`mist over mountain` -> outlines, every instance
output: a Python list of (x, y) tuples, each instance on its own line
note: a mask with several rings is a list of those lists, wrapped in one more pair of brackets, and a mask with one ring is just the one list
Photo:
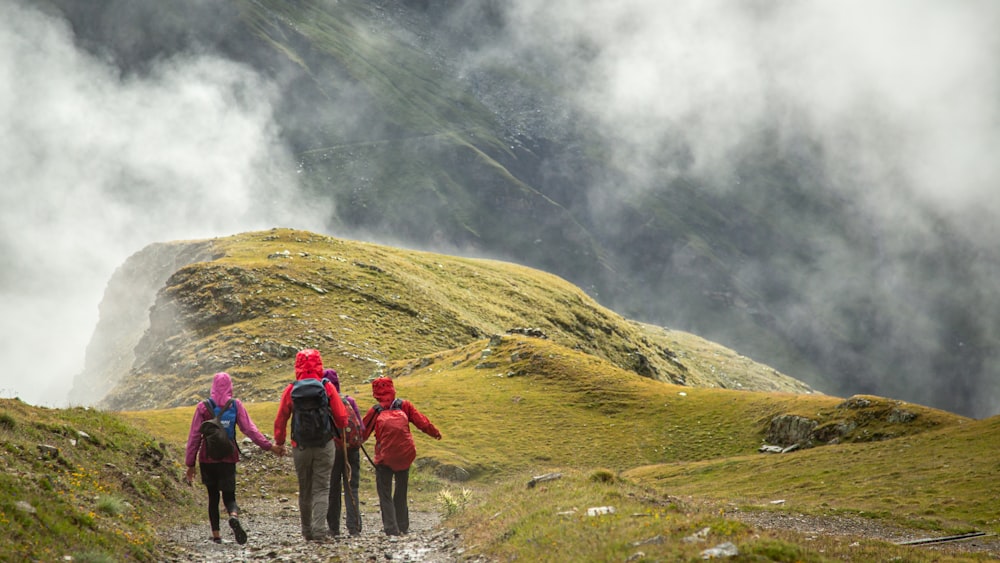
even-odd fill
[[(9, 118), (0, 135), (0, 169), (5, 177), (0, 304), (5, 308), (2, 389), (32, 400), (54, 396), (80, 367), (103, 287), (124, 258), (152, 241), (210, 236), (279, 225), (439, 252), (506, 259), (559, 274), (626, 317), (699, 333), (832, 394), (882, 394), (981, 418), (1000, 412), (997, 215), (1000, 77), (997, 71), (999, 5), (978, 1), (860, 3), (586, 2), (257, 1), (1, 1), (6, 16), (0, 26), (0, 104)], [(35, 398), (19, 382), (53, 346), (63, 362)]]

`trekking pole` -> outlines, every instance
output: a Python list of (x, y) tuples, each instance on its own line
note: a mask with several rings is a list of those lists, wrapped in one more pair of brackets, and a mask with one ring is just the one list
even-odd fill
[(374, 462), (370, 456), (369, 455), (363, 444), (360, 447), (363, 452), (364, 452), (365, 456), (368, 460), (374, 469), (376, 466)]

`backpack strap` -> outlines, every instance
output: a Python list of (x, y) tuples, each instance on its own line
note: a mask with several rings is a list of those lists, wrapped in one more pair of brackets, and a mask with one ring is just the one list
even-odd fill
[(382, 407), (380, 403), (376, 403), (373, 407), (377, 414), (379, 414), (385, 410), (398, 410), (402, 408), (403, 400), (400, 398), (395, 398), (388, 408)]

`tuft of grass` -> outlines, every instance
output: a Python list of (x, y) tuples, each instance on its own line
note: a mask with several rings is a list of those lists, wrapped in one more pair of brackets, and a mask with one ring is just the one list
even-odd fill
[(98, 499), (96, 505), (97, 511), (112, 516), (117, 516), (122, 514), (125, 510), (127, 503), (119, 497), (112, 495), (101, 495)]
[(116, 559), (112, 555), (98, 551), (88, 551), (72, 555), (72, 561), (82, 563), (116, 563)]
[(607, 469), (600, 468), (593, 470), (590, 474), (589, 479), (593, 482), (611, 484), (617, 481), (616, 473)]

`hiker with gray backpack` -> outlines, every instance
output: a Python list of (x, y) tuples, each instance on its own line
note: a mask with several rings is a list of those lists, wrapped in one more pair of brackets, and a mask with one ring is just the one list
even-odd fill
[(441, 432), (409, 401), (397, 398), (393, 382), (389, 377), (379, 377), (372, 381), (373, 396), (378, 402), (368, 410), (363, 420), (366, 438), (374, 432), (376, 439), (374, 464), (376, 475), (376, 483), (384, 534), (393, 536), (409, 533), (409, 519), (407, 498), (409, 469), (416, 457), (416, 447), (409, 427), (411, 423), (425, 433), (438, 440), (442, 438)]
[(322, 381), (323, 365), (319, 350), (305, 349), (298, 352), (294, 365), (296, 380), (283, 390), (274, 424), (275, 443), (281, 445), (285, 444), (288, 423), (291, 419), (291, 438), (293, 459), (299, 488), (299, 508), (302, 535), (308, 541), (326, 542), (332, 539), (326, 520), (329, 502), (330, 480), (336, 452), (333, 439), (336, 433), (347, 426), (347, 412), (335, 387), (328, 381)]
[(236, 542), (241, 545), (247, 543), (247, 534), (239, 519), (239, 510), (236, 500), (236, 465), (240, 459), (240, 451), (236, 441), (235, 432), (237, 427), (260, 448), (280, 456), (284, 454), (284, 447), (274, 445), (259, 431), (241, 402), (233, 397), (233, 387), (230, 375), (224, 372), (215, 374), (208, 399), (198, 403), (192, 421), (186, 447), (185, 463), (187, 467), (185, 479), (188, 484), (193, 484), (196, 460), (200, 469), (201, 479), (208, 492), (208, 510), (211, 532), (210, 540), (216, 543), (222, 543), (220, 528), (221, 515), (219, 508), (220, 496), (226, 510), (229, 525), (233, 532)]

